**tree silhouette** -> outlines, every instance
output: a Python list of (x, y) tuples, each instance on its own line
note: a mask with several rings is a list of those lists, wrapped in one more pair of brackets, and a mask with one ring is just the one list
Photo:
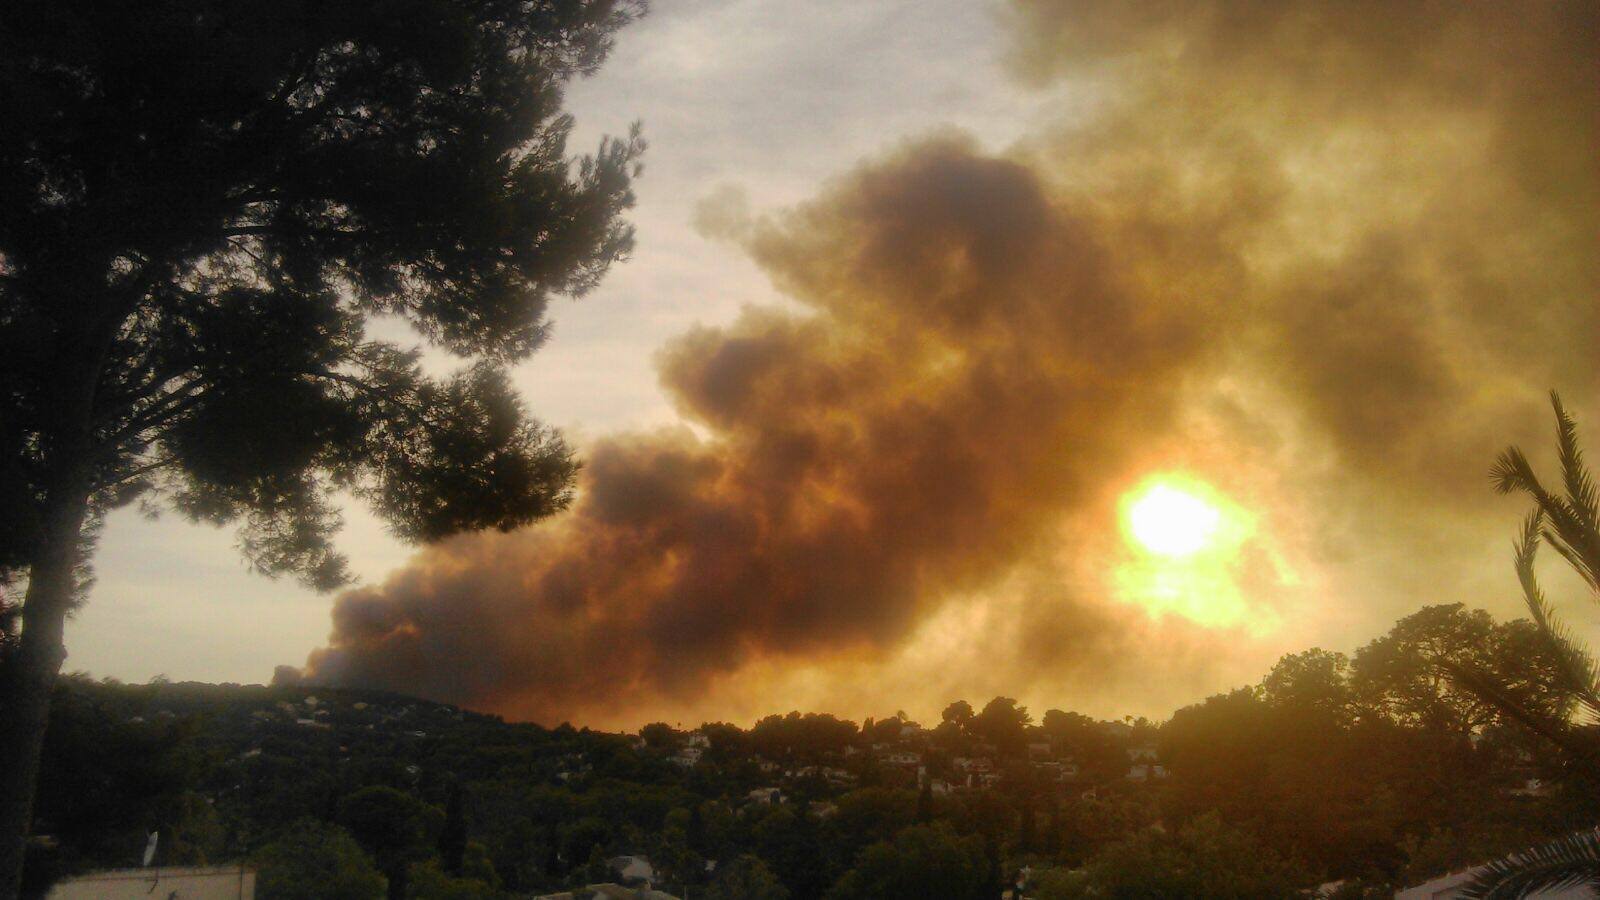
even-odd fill
[[(135, 500), (169, 505), (195, 521), (239, 523), (239, 546), (255, 570), (330, 589), (347, 578), (330, 538), (340, 519), (329, 493), (346, 490), (370, 503), (403, 539), (428, 540), (479, 527), (511, 528), (562, 508), (577, 464), (556, 434), (527, 417), (502, 368), (534, 351), (548, 335), (548, 299), (585, 292), (631, 247), (632, 231), (621, 219), (643, 145), (636, 132), (577, 160), (565, 148), (573, 120), (561, 112), (563, 84), (599, 66), (617, 29), (642, 11), (642, 0), (406, 0), (402, 2), (171, 0), (114, 5), (80, 0), (14, 0), (0, 25), (0, 429), (0, 651), (0, 898), (14, 897), (49, 695), (63, 658), (62, 620), (87, 587), (90, 551), (106, 512)], [(365, 326), (373, 315), (406, 321), (424, 339), (467, 362), (455, 376), (429, 377), (414, 350), (369, 336)]]
[[(1534, 571), (1538, 548), (1545, 543), (1558, 551), (1589, 589), (1592, 601), (1600, 602), (1600, 495), (1585, 464), (1575, 424), (1556, 393), (1551, 393), (1564, 495), (1547, 491), (1522, 451), (1514, 446), (1503, 452), (1490, 472), (1500, 493), (1523, 492), (1535, 502), (1514, 548), (1514, 562), (1525, 600), (1546, 653), (1556, 661), (1557, 684), (1572, 702), (1555, 712), (1525, 702), (1494, 674), (1446, 657), (1438, 663), (1459, 682), (1557, 747), (1577, 765), (1592, 773), (1600, 752), (1595, 728), (1600, 725), (1600, 664), (1561, 622), (1545, 595)], [(1600, 889), (1600, 832), (1588, 830), (1491, 863), (1468, 887), (1463, 896), (1483, 898), (1521, 897), (1542, 889), (1583, 884)]]

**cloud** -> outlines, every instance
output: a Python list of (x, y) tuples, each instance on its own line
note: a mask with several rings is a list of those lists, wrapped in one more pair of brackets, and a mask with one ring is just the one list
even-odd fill
[[(1091, 709), (1177, 703), (1241, 677), (1302, 641), (1370, 636), (1394, 613), (1440, 598), (1416, 594), (1419, 585), (1484, 598), (1483, 540), (1504, 540), (1504, 508), (1492, 504), (1482, 472), (1500, 444), (1542, 441), (1541, 391), (1557, 385), (1583, 410), (1595, 400), (1596, 222), (1594, 12), (1591, 5), (1219, 3), (1080, 4), (1014, 4), (1014, 68), (1025, 81), (1075, 80), (1096, 86), (1094, 114), (1050, 123), (998, 156), (953, 132), (912, 140), (840, 177), (808, 204), (762, 217), (733, 189), (713, 196), (698, 219), (705, 232), (740, 245), (795, 305), (749, 308), (732, 324), (689, 330), (659, 352), (660, 382), (687, 426), (593, 441), (578, 503), (567, 515), (512, 535), (467, 535), (423, 550), (385, 582), (339, 598), (330, 645), (311, 654), (306, 679), (385, 687), (540, 720), (624, 725), (672, 714), (732, 717), (810, 702), (855, 715), (875, 704), (929, 708), (960, 693), (1007, 692)], [(1221, 577), (1281, 629), (1264, 638), (1155, 615), (1117, 593), (1116, 495), (1153, 469), (1190, 470), (1254, 513), (1260, 536)]]

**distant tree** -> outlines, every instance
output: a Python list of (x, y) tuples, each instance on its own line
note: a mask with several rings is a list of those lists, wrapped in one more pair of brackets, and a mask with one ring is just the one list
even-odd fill
[(436, 861), (412, 864), (407, 871), (406, 900), (497, 900), (502, 895), (493, 885), (486, 881), (474, 878), (454, 876), (444, 871)]
[(709, 746), (709, 755), (718, 760), (728, 760), (743, 754), (748, 748), (747, 736), (743, 730), (732, 724), (718, 722), (702, 724), (700, 731), (707, 736)]
[(967, 725), (968, 730), (976, 736), (995, 745), (1002, 754), (1013, 756), (1022, 754), (1026, 741), (1026, 727), (1032, 721), (1025, 707), (1020, 707), (1014, 699), (1005, 697), (996, 697), (988, 703), (980, 713), (970, 719)]
[[(502, 367), (533, 352), (549, 334), (544, 312), (552, 295), (584, 293), (631, 247), (631, 229), (621, 221), (643, 144), (635, 134), (578, 161), (565, 148), (573, 120), (561, 112), (563, 84), (598, 67), (617, 29), (643, 10), (641, 0), (329, 2), (10, 0), (0, 21), (0, 383), (0, 572), (7, 643), (0, 693), (0, 899), (15, 896), (51, 688), (64, 658), (63, 619), (85, 593), (92, 545), (108, 511), (138, 499), (153, 508), (161, 498), (191, 520), (242, 523), (239, 544), (254, 569), (330, 589), (348, 578), (329, 537), (340, 521), (331, 492), (345, 489), (370, 502), (403, 539), (427, 540), (482, 527), (512, 528), (564, 507), (576, 464), (560, 438), (527, 417)], [(470, 365), (442, 380), (425, 374), (416, 351), (370, 337), (363, 326), (374, 315), (392, 315)]]
[(952, 722), (963, 727), (974, 715), (974, 711), (971, 705), (965, 700), (958, 700), (951, 703), (943, 710), (941, 718), (942, 722)]
[(1053, 796), (1047, 798), (1048, 813), (1046, 829), (1044, 834), (1042, 852), (1052, 858), (1056, 857), (1061, 851), (1063, 832), (1062, 803)]
[(750, 745), (758, 752), (770, 758), (779, 759), (794, 755), (813, 760), (829, 752), (839, 752), (856, 741), (860, 730), (852, 723), (829, 714), (791, 712), (783, 716), (773, 715), (765, 717), (758, 721), (749, 733)]
[(976, 836), (958, 837), (944, 824), (910, 826), (898, 833), (893, 840), (876, 843), (864, 850), (854, 868), (845, 874), (826, 895), (831, 900), (923, 900), (932, 896), (952, 900), (990, 900), (998, 894), (998, 882), (990, 883), (982, 840)]
[(1051, 709), (1045, 713), (1040, 727), (1077, 763), (1085, 776), (1094, 781), (1102, 781), (1119, 778), (1126, 772), (1128, 763), (1123, 742), (1109, 734), (1098, 722), (1082, 714)]
[(1033, 797), (1030, 793), (1024, 792), (1019, 801), (1019, 826), (1017, 844), (1019, 851), (1027, 853), (1036, 852), (1038, 847), (1036, 816)]
[(251, 861), (257, 869), (257, 896), (262, 900), (380, 900), (388, 893), (385, 880), (355, 840), (341, 828), (314, 820), (304, 820), (287, 831), (285, 835), (252, 855)]
[(640, 730), (639, 735), (649, 747), (656, 749), (665, 749), (675, 746), (678, 738), (678, 732), (669, 725), (663, 722), (657, 722), (645, 725)]
[(705, 860), (694, 849), (689, 838), (689, 826), (693, 815), (689, 809), (678, 808), (668, 813), (663, 823), (651, 855), (652, 860), (665, 879), (682, 884), (700, 882), (703, 877)]
[(769, 865), (788, 890), (799, 900), (819, 897), (826, 888), (834, 871), (834, 861), (825, 857), (820, 835), (814, 819), (802, 809), (798, 812), (787, 805), (769, 808), (755, 823), (750, 833), (752, 849)]
[(1403, 726), (1429, 729), (1463, 738), (1503, 719), (1503, 708), (1461, 684), (1439, 665), (1439, 660), (1449, 660), (1469, 670), (1490, 673), (1501, 681), (1520, 703), (1553, 715), (1566, 701), (1555, 685), (1555, 661), (1527, 640), (1526, 624), (1497, 624), (1485, 610), (1469, 610), (1457, 603), (1426, 607), (1400, 620), (1387, 634), (1358, 649), (1353, 660), (1351, 684), (1356, 704), (1363, 714), (1376, 715)]
[(389, 900), (402, 900), (406, 895), (407, 872), (411, 864), (426, 858), (429, 850), (428, 806), (408, 793), (384, 786), (374, 786), (361, 789), (345, 797), (339, 805), (339, 822), (373, 858), (389, 882)]
[(790, 893), (761, 859), (750, 855), (743, 855), (723, 865), (719, 865), (714, 878), (697, 896), (706, 900), (788, 900)]
[(602, 845), (596, 843), (591, 846), (586, 861), (579, 872), (583, 883), (597, 883), (609, 881), (612, 873), (608, 863), (606, 853)]
[(855, 858), (862, 849), (916, 822), (917, 806), (916, 796), (909, 791), (889, 788), (874, 787), (855, 790), (839, 798), (836, 813), (830, 820), (830, 831), (832, 835), (831, 855), (836, 859), (847, 861)]
[(1283, 656), (1261, 683), (1261, 698), (1269, 704), (1316, 713), (1343, 724), (1354, 718), (1353, 697), (1350, 681), (1350, 662), (1345, 654), (1314, 648), (1309, 650)]
[(464, 792), (458, 780), (452, 779), (449, 784), (445, 810), (445, 817), (439, 838), (438, 846), (443, 872), (458, 877), (462, 871), (467, 843), (467, 829), (464, 810)]
[[(1084, 883), (1087, 893), (1063, 895), (1137, 898), (1178, 897), (1209, 898), (1285, 898), (1298, 897), (1306, 875), (1240, 831), (1225, 826), (1215, 814), (1202, 817), (1171, 834), (1150, 829), (1107, 848), (1089, 862)], [(1054, 896), (1040, 893), (1041, 900), (1055, 900)]]

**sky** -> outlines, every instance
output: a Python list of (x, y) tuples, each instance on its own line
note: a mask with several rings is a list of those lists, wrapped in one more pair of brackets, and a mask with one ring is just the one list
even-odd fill
[[(1506, 616), (1518, 609), (1508, 550), (1523, 504), (1493, 495), (1485, 472), (1499, 448), (1518, 442), (1549, 466), (1548, 389), (1558, 388), (1583, 423), (1597, 422), (1597, 232), (1595, 11), (1582, 5), (1250, 3), (664, 2), (624, 32), (603, 71), (569, 90), (577, 153), (641, 119), (650, 145), (634, 211), (639, 247), (593, 294), (553, 309), (554, 339), (515, 373), (530, 408), (578, 445), (587, 465), (572, 510), (512, 535), (463, 536), (423, 550), (402, 546), (353, 504), (342, 541), (362, 584), (333, 598), (248, 573), (228, 531), (118, 511), (102, 539), (92, 600), (68, 625), (69, 668), (117, 678), (261, 682), (289, 663), (315, 681), (387, 687), (537, 721), (631, 728), (648, 721), (749, 720), (793, 708), (930, 718), (949, 700), (1012, 696), (1031, 707), (1164, 717), (1175, 707), (1259, 677), (1282, 654), (1317, 645), (1349, 652), (1426, 603), (1463, 602)], [(1597, 617), (1566, 603), (1578, 625), (1594, 635)]]

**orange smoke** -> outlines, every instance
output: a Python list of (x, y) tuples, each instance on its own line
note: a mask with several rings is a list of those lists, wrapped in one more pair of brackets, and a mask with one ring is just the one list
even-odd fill
[[(1421, 602), (1490, 599), (1482, 547), (1507, 533), (1481, 473), (1499, 445), (1539, 439), (1543, 389), (1559, 386), (1581, 410), (1595, 395), (1597, 179), (1596, 18), (1593, 4), (1051, 3), (1016, 3), (1018, 73), (1034, 82), (1073, 77), (1097, 88), (1101, 106), (1087, 122), (1041, 123), (1034, 137), (995, 157), (961, 136), (934, 135), (870, 163), (802, 208), (750, 223), (712, 209), (704, 219), (739, 242), (801, 309), (752, 308), (731, 325), (683, 334), (660, 354), (661, 381), (690, 428), (608, 437), (590, 446), (579, 501), (567, 515), (515, 534), (464, 536), (424, 550), (384, 583), (339, 597), (329, 646), (312, 654), (304, 674), (314, 681), (388, 688), (535, 719), (634, 724), (668, 710), (711, 714), (798, 699), (912, 707), (989, 689), (1053, 703), (1068, 689), (1145, 704), (1203, 690), (1309, 640), (1360, 637)], [(1146, 618), (1108, 598), (1111, 491), (1155, 465), (1199, 467), (1254, 507), (1279, 545), (1249, 558), (1292, 556), (1314, 572), (1321, 605), (1276, 643), (1237, 643), (1229, 661), (1205, 630)], [(1287, 609), (1295, 592), (1263, 562), (1237, 573), (1253, 604)], [(862, 684), (921, 693), (874, 702)], [(1162, 666), (1161, 686), (1129, 681)]]

